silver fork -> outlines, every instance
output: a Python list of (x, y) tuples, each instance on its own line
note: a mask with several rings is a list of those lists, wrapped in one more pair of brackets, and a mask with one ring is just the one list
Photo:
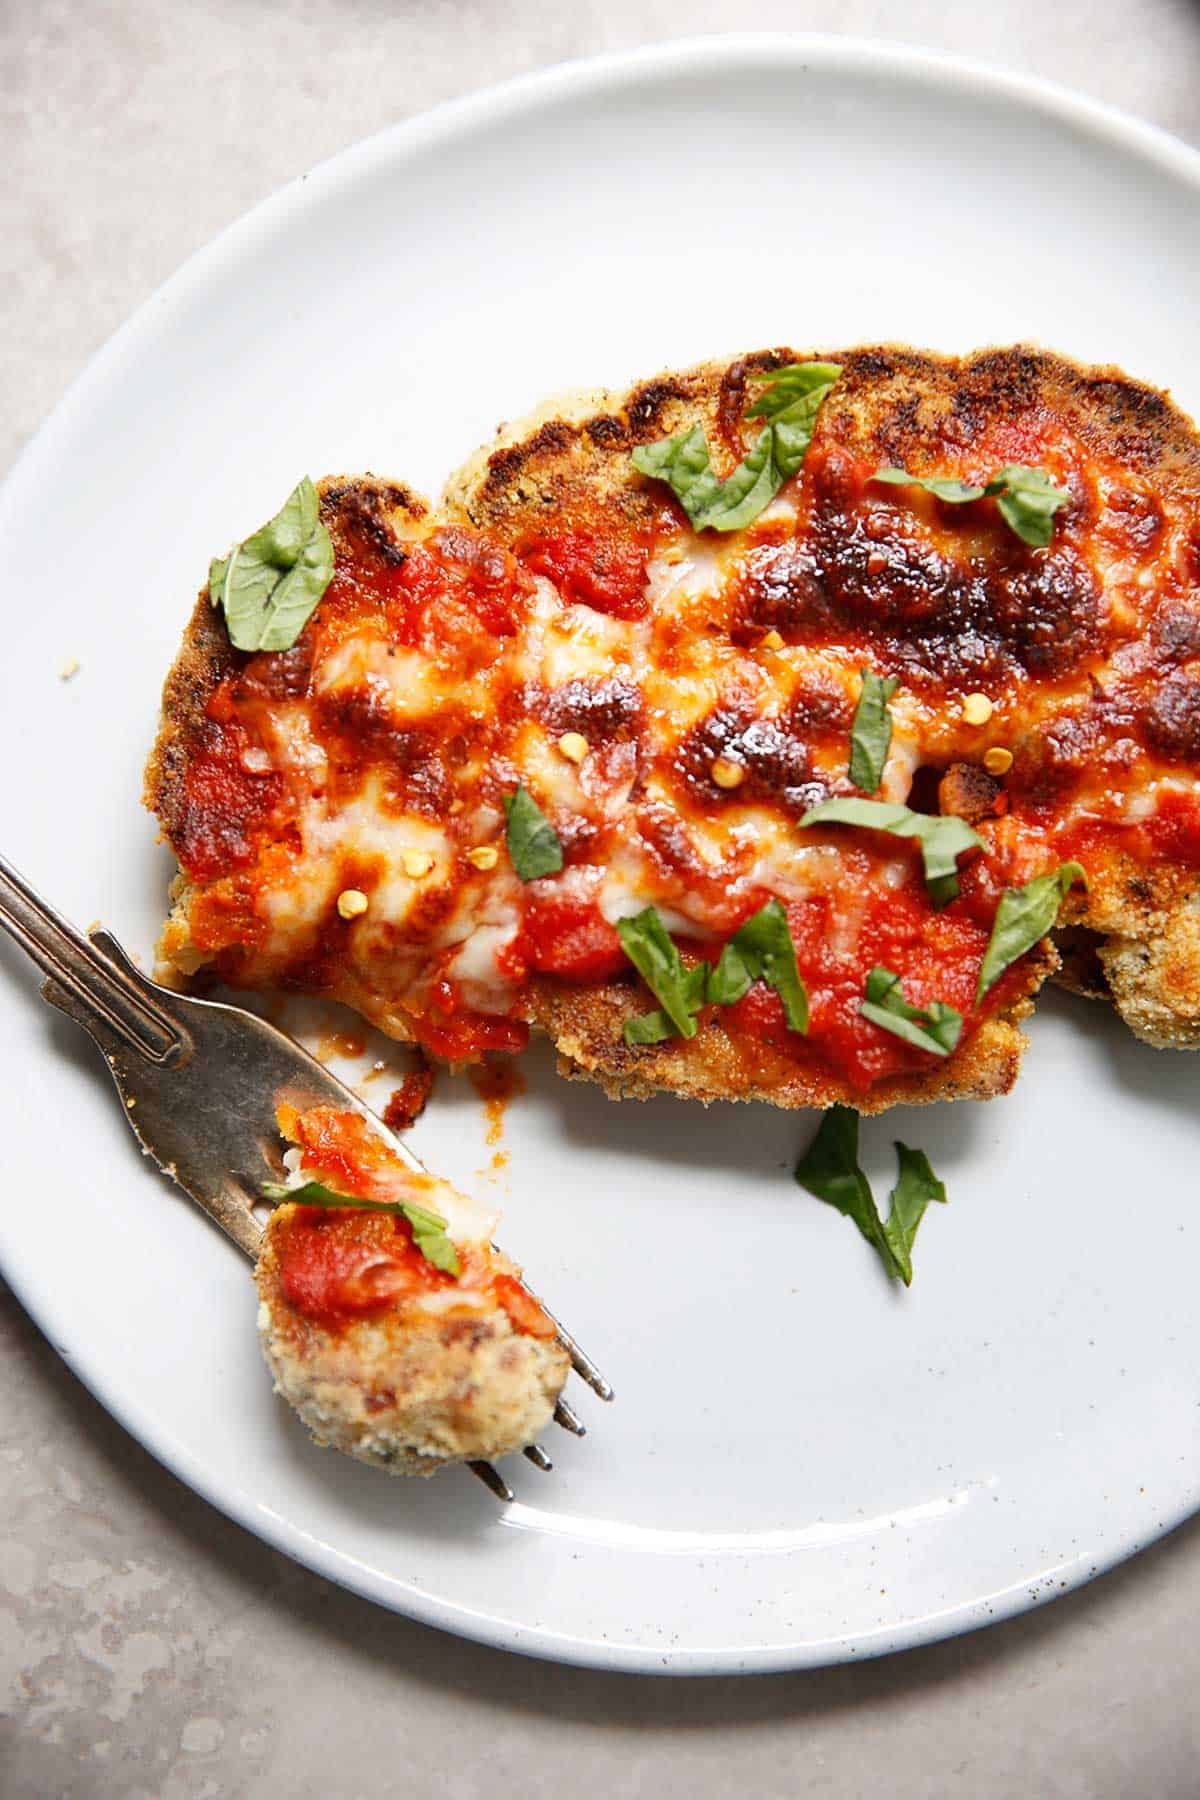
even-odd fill
[[(45, 901), (0, 856), (0, 925), (43, 971), (42, 997), (81, 1024), (102, 1051), (141, 1149), (226, 1232), (247, 1256), (256, 1261), (264, 1231), (253, 1213), (264, 1180), (285, 1175), (275, 1109), (283, 1102), (302, 1110), (319, 1104), (359, 1113), (415, 1173), (424, 1167), (362, 1100), (289, 1037), (256, 1015), (232, 1005), (183, 996), (144, 977), (110, 933), (95, 927), (84, 936)], [(575, 1371), (600, 1398), (610, 1401), (613, 1391), (592, 1361), (546, 1307)], [(473, 1461), (466, 1466), (504, 1503), (515, 1498), (505, 1478), (489, 1461)], [(553, 1418), (566, 1431), (581, 1437), (586, 1429), (570, 1404), (560, 1397)], [(553, 1464), (540, 1444), (532, 1444), (523, 1453), (536, 1467), (547, 1472)]]

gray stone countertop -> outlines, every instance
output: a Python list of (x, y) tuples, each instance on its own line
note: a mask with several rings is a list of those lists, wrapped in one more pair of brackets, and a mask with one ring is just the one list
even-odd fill
[[(1200, 1795), (1200, 1519), (1082, 1592), (988, 1632), (866, 1665), (791, 1676), (693, 1681), (624, 1677), (542, 1665), (458, 1641), (377, 1610), (260, 1546), (160, 1469), (91, 1399), (9, 1298), (0, 1321), (5, 1396), (0, 1434), (0, 1658), (4, 1691), (0, 1789), (7, 1795), (217, 1800), (217, 1796), (525, 1796), (757, 1795), (1099, 1797)], [(553, 7), (530, 0), (73, 0), (0, 0), (0, 264), (7, 326), (0, 336), (0, 469), (6, 468), (90, 354), (190, 252), (280, 184), (351, 141), (449, 96), (564, 58), (732, 26), (836, 31), (950, 49), (1061, 80), (1200, 142), (1200, 9), (1184, 0), (1094, 5), (1084, 0), (994, 0), (988, 7), (884, 6), (876, 0), (762, 0), (735, 17), (717, 0), (611, 0)]]

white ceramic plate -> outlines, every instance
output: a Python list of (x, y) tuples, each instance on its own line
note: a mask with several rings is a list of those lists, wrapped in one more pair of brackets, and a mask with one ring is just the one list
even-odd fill
[[(912, 1293), (893, 1292), (851, 1225), (795, 1188), (788, 1171), (810, 1123), (767, 1110), (612, 1105), (533, 1058), (530, 1094), (510, 1112), (506, 1241), (616, 1383), (615, 1407), (580, 1401), (594, 1431), (580, 1444), (555, 1431), (553, 1476), (514, 1463), (521, 1501), (505, 1514), (466, 1474), (405, 1486), (314, 1449), (272, 1395), (256, 1352), (253, 1296), (239, 1256), (141, 1163), (90, 1047), (38, 1003), (25, 965), (0, 956), (5, 1052), (0, 1104), (7, 1163), (0, 1243), (15, 1288), (70, 1364), (150, 1450), (229, 1515), (325, 1575), (425, 1621), (518, 1650), (631, 1670), (721, 1671), (812, 1665), (925, 1641), (1049, 1599), (1157, 1536), (1200, 1503), (1195, 1063), (1140, 1047), (1097, 1008), (1049, 996), (1012, 1099), (887, 1117), (864, 1130), (871, 1163), (886, 1188), (893, 1135), (927, 1147), (952, 1196), (923, 1226)], [(170, 867), (137, 800), (161, 680), (210, 553), (269, 514), (301, 472), (376, 469), (430, 488), (497, 424), (563, 386), (625, 381), (726, 350), (894, 338), (950, 350), (1029, 337), (1171, 386), (1193, 413), (1200, 404), (1200, 159), (1163, 136), (1060, 92), (946, 61), (838, 40), (707, 40), (554, 71), (445, 108), (351, 150), (271, 200), (189, 264), (99, 356), (27, 453), (0, 501), (9, 649), (0, 668), (4, 850), (80, 923), (102, 917), (147, 955)], [(466, 1183), (486, 1161), (480, 1103), (467, 1083), (444, 1080), (413, 1141), (431, 1165)]]

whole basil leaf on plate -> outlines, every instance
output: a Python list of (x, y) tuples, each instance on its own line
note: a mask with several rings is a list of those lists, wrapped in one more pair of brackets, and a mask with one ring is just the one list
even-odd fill
[(956, 1048), (962, 1029), (962, 1016), (956, 1009), (937, 999), (925, 1009), (915, 1007), (904, 1001), (900, 975), (878, 965), (871, 970), (866, 982), (865, 997), (858, 1010), (862, 1016), (916, 1047), (942, 1057), (948, 1056)]
[(852, 1108), (837, 1104), (825, 1112), (815, 1137), (794, 1171), (796, 1181), (814, 1195), (832, 1205), (855, 1223), (864, 1239), (876, 1250), (888, 1274), (911, 1286), (912, 1274), (911, 1251), (916, 1232), (928, 1203), (947, 1199), (943, 1185), (935, 1176), (924, 1153), (896, 1142), (899, 1176), (890, 1196), (890, 1211), (886, 1223), (881, 1219), (868, 1181), (858, 1162), (859, 1116)]
[(801, 828), (822, 824), (844, 824), (886, 832), (899, 837), (916, 839), (920, 845), (927, 892), (936, 907), (941, 908), (958, 894), (957, 857), (969, 848), (984, 848), (984, 839), (955, 815), (930, 815), (914, 812), (902, 805), (855, 798), (828, 800), (807, 811), (800, 821)]
[(976, 998), (976, 1005), (1010, 965), (1034, 947), (1054, 926), (1062, 902), (1071, 886), (1078, 881), (1087, 886), (1086, 873), (1079, 863), (1070, 860), (1051, 873), (1035, 878), (1020, 887), (1006, 889), (1001, 898), (979, 974)]
[[(635, 916), (617, 921), (616, 928), (623, 950), (658, 1001), (663, 1015), (677, 1033), (686, 1038), (694, 1037), (697, 1029), (696, 1016), (703, 1001), (706, 971), (703, 965), (688, 972), (655, 907), (649, 905)], [(626, 1021), (624, 1028), (626, 1043), (658, 1042), (656, 1014)]]
[(890, 1273), (897, 1273), (894, 1256), (883, 1229), (869, 1183), (858, 1162), (859, 1114), (850, 1107), (836, 1104), (824, 1113), (816, 1134), (794, 1172), (796, 1181), (814, 1195), (830, 1204), (855, 1223), (863, 1236), (879, 1253)]
[(944, 1185), (935, 1175), (925, 1153), (895, 1141), (899, 1170), (897, 1181), (890, 1194), (890, 1210), (884, 1231), (900, 1276), (906, 1286), (910, 1286), (912, 1279), (912, 1247), (918, 1227), (929, 1202), (946, 1203), (947, 1197)]
[(743, 997), (755, 980), (763, 980), (779, 994), (789, 1029), (806, 1034), (809, 1020), (807, 993), (797, 967), (796, 954), (785, 909), (774, 897), (740, 927), (726, 944), (715, 968), (708, 975), (707, 1000), (724, 1005), (734, 1004)]
[(892, 736), (892, 724), (888, 703), (899, 685), (898, 677), (882, 678), (865, 668), (861, 671), (862, 685), (852, 724), (849, 775), (852, 782), (866, 793), (873, 794), (879, 788)]
[(223, 558), (214, 559), (210, 567), (209, 592), (211, 603), (222, 608), (231, 642), (240, 650), (251, 652), (287, 650), (294, 644), (329, 584), (335, 567), (332, 541), (319, 516), (319, 500), (313, 483), (305, 476), (272, 519)]
[(506, 844), (513, 869), (523, 883), (560, 872), (563, 865), (562, 845), (558, 835), (523, 784), (519, 784), (513, 794), (505, 797), (503, 803), (506, 816)]
[(424, 1258), (440, 1270), (455, 1275), (459, 1274), (460, 1266), (455, 1246), (446, 1233), (447, 1221), (436, 1213), (413, 1203), (372, 1201), (341, 1194), (314, 1180), (298, 1187), (272, 1182), (261, 1184), (263, 1197), (279, 1202), (286, 1201), (301, 1205), (377, 1212), (405, 1218), (412, 1230), (414, 1244)]

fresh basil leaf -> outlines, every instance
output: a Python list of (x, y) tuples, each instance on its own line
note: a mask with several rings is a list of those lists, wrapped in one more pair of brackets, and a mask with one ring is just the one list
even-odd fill
[(959, 504), (982, 498), (987, 490), (981, 486), (974, 486), (953, 478), (921, 478), (910, 474), (901, 467), (885, 466), (876, 470), (869, 479), (873, 482), (920, 487), (948, 503)]
[(902, 1280), (910, 1287), (912, 1279), (911, 1252), (916, 1233), (927, 1206), (931, 1202), (946, 1203), (947, 1198), (944, 1184), (936, 1177), (924, 1152), (897, 1141), (895, 1145), (899, 1168), (897, 1181), (890, 1194), (890, 1210), (884, 1231)]
[(747, 411), (745, 417), (774, 419), (802, 404), (812, 406), (813, 416), (831, 387), (837, 382), (842, 372), (842, 365), (816, 361), (789, 365), (773, 370), (754, 370), (749, 378), (766, 384), (758, 399)]
[(1001, 898), (979, 975), (976, 997), (976, 1005), (1009, 966), (1035, 946), (1054, 927), (1062, 901), (1075, 881), (1088, 885), (1085, 871), (1078, 862), (1069, 861), (1050, 874), (1037, 877), (1020, 887), (1006, 889)]
[(753, 981), (762, 979), (779, 994), (789, 1029), (806, 1034), (809, 1020), (807, 993), (797, 967), (796, 954), (785, 909), (774, 897), (741, 926), (725, 945), (717, 964), (708, 975), (707, 996), (710, 1001), (724, 1005), (734, 1004), (745, 995)]
[(898, 1177), (890, 1195), (890, 1211), (886, 1223), (880, 1218), (869, 1182), (858, 1163), (859, 1116), (850, 1108), (837, 1104), (826, 1112), (811, 1145), (794, 1172), (797, 1182), (819, 1198), (831, 1204), (855, 1223), (863, 1237), (878, 1253), (888, 1274), (911, 1286), (912, 1272), (911, 1252), (916, 1232), (928, 1204), (947, 1200), (944, 1185), (937, 1179), (924, 1153), (897, 1142)]
[(748, 412), (746, 418), (765, 417), (771, 421), (774, 434), (773, 460), (780, 477), (778, 486), (798, 472), (810, 445), (820, 407), (841, 374), (841, 366), (826, 363), (788, 365), (782, 369), (758, 374), (768, 385)]
[(762, 431), (748, 455), (723, 483), (715, 474), (703, 429), (696, 425), (688, 434), (647, 446), (637, 446), (633, 452), (633, 465), (642, 473), (666, 480), (683, 506), (695, 530), (735, 531), (750, 523), (763, 510), (785, 480), (774, 461), (775, 438), (772, 426)]
[[(705, 976), (685, 969), (678, 950), (668, 933), (656, 909), (651, 905), (635, 916), (618, 921), (616, 927), (624, 951), (660, 1004), (663, 1013), (676, 1032), (686, 1038), (694, 1037), (697, 1029), (696, 1016), (703, 998)], [(626, 1042), (659, 1042), (657, 1037), (636, 1035), (639, 1028), (648, 1032), (652, 1029), (646, 1021), (656, 1018), (652, 1013), (626, 1022)], [(631, 1027), (636, 1031), (632, 1038), (628, 1035)]]
[(212, 559), (210, 563), (209, 584), (209, 593), (210, 603), (214, 608), (224, 606), (224, 586), (229, 564), (230, 557)]
[(887, 704), (899, 685), (898, 677), (882, 678), (864, 667), (862, 673), (862, 686), (852, 725), (849, 770), (850, 781), (869, 794), (876, 792), (880, 784), (892, 736), (892, 723)]
[(632, 452), (633, 467), (649, 477), (665, 480), (671, 487), (697, 531), (702, 528), (701, 522), (709, 509), (720, 505), (721, 484), (712, 467), (708, 445), (702, 426), (696, 425), (689, 432), (648, 445), (638, 446)]
[(446, 1222), (433, 1213), (423, 1220), (417, 1216), (421, 1209), (409, 1207), (407, 1214), (413, 1233), (414, 1244), (427, 1261), (443, 1272), (456, 1276), (460, 1273), (460, 1265), (456, 1249), (445, 1229)]
[(1054, 513), (1070, 500), (1069, 493), (1055, 486), (1046, 470), (1009, 465), (999, 471), (988, 489), (997, 493), (997, 507), (1005, 521), (1018, 537), (1031, 547), (1046, 548), (1051, 541)]
[(900, 837), (916, 839), (920, 844), (927, 891), (936, 908), (940, 908), (958, 895), (957, 857), (967, 849), (984, 846), (984, 839), (955, 815), (928, 815), (913, 812), (903, 805), (853, 798), (828, 800), (809, 810), (800, 821), (801, 828), (821, 824), (846, 824), (887, 832)]
[(962, 1016), (956, 1009), (941, 1001), (933, 1001), (927, 1010), (914, 1007), (904, 1001), (900, 976), (881, 966), (875, 966), (868, 975), (864, 999), (859, 1009), (861, 1015), (914, 1046), (940, 1056), (948, 1056), (956, 1048), (962, 1029)]
[[(627, 1019), (623, 1028), (625, 1042), (630, 1045), (643, 1045), (661, 1042), (676, 1035), (676, 1027), (663, 1009), (656, 1009), (648, 1013)], [(701, 961), (686, 972), (684, 983), (685, 1000), (689, 1011), (696, 1013), (704, 1003), (709, 969), (707, 963)]]
[(288, 1201), (299, 1205), (368, 1211), (402, 1217), (410, 1224), (414, 1244), (423, 1257), (440, 1270), (457, 1276), (461, 1270), (456, 1249), (446, 1232), (447, 1221), (437, 1213), (413, 1203), (399, 1202), (377, 1202), (340, 1194), (315, 1181), (294, 1188), (281, 1183), (269, 1182), (260, 1185), (263, 1197), (276, 1201)]
[(870, 1185), (858, 1162), (859, 1116), (855, 1110), (837, 1103), (824, 1114), (814, 1139), (793, 1173), (797, 1182), (811, 1193), (830, 1204), (853, 1221), (866, 1241), (878, 1252), (889, 1274), (902, 1277), (902, 1271), (878, 1214)]
[(514, 793), (503, 800), (506, 817), (506, 845), (514, 871), (523, 883), (560, 872), (563, 866), (563, 852), (559, 837), (523, 784), (519, 784)]
[(333, 543), (319, 516), (319, 500), (313, 483), (305, 476), (273, 518), (223, 559), (217, 557), (210, 566), (209, 600), (223, 609), (231, 642), (243, 651), (279, 651), (292, 647), (332, 579), (334, 560)]
[(819, 407), (840, 373), (839, 365), (809, 363), (762, 374), (769, 386), (746, 417), (765, 416), (771, 419), (741, 463), (724, 482), (716, 477), (706, 436), (699, 424), (680, 436), (635, 448), (632, 454), (633, 467), (649, 477), (666, 480), (683, 506), (695, 530), (737, 531), (754, 521), (787, 480), (798, 471), (810, 444)]
[(952, 478), (922, 478), (911, 475), (901, 468), (886, 466), (875, 471), (869, 480), (897, 485), (916, 485), (952, 504), (960, 504), (986, 497), (996, 497), (998, 508), (1006, 524), (1025, 542), (1033, 547), (1046, 548), (1051, 540), (1054, 513), (1070, 500), (1069, 492), (1055, 487), (1047, 471), (1018, 465), (1005, 465), (983, 486), (974, 486)]

